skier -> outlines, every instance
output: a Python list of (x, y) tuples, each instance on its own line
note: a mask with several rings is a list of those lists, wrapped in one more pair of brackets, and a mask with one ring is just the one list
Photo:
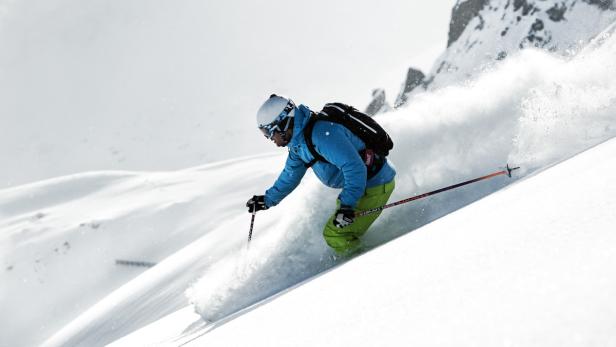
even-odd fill
[(304, 105), (297, 106), (288, 98), (271, 94), (257, 112), (258, 127), (266, 137), (280, 147), (288, 147), (289, 152), (284, 168), (271, 188), (265, 191), (265, 195), (255, 195), (246, 202), (249, 212), (265, 210), (278, 204), (298, 186), (308, 167), (312, 168), (318, 179), (328, 187), (343, 189), (338, 197), (336, 210), (326, 223), (323, 233), (326, 243), (340, 255), (349, 255), (360, 249), (360, 238), (377, 218), (379, 213), (356, 218), (355, 212), (385, 205), (395, 187), (394, 177), (396, 172), (385, 157), (372, 158), (365, 162), (367, 153), (372, 153), (361, 139), (342, 124), (319, 120), (313, 124), (311, 142), (321, 160), (313, 156), (305, 137), (305, 128), (316, 114)]

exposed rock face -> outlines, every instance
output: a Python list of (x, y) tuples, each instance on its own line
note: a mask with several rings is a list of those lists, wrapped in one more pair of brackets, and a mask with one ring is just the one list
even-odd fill
[(566, 12), (567, 8), (564, 4), (556, 4), (545, 12), (549, 15), (549, 19), (555, 22), (558, 22), (564, 19), (564, 13)]
[(372, 93), (373, 100), (368, 106), (365, 111), (365, 113), (371, 116), (381, 113), (387, 112), (391, 110), (391, 106), (387, 103), (386, 98), (385, 91), (382, 89), (375, 89)]
[(418, 87), (420, 86), (424, 87), (425, 74), (421, 71), (417, 69), (411, 67), (408, 71), (403, 87), (396, 101), (394, 106), (397, 107), (407, 102), (409, 94)]
[(565, 56), (572, 55), (609, 25), (616, 20), (616, 0), (458, 0), (452, 11), (449, 32), (447, 49), (434, 64), (427, 76), (410, 70), (394, 106), (402, 106), (409, 100), (409, 96), (418, 90), (439, 88), (447, 85), (464, 82), (489, 67), (503, 60), (522, 49), (531, 48), (542, 49)]
[(470, 0), (459, 2), (453, 7), (450, 23), (447, 47), (448, 47), (460, 37), (471, 20), (479, 16), (479, 12), (488, 4), (488, 0)]
[(584, 2), (593, 5), (597, 6), (603, 10), (616, 10), (616, 1), (614, 0), (581, 0)]

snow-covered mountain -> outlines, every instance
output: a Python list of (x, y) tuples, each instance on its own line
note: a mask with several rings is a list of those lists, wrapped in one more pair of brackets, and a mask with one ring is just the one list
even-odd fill
[[(174, 312), (176, 326), (165, 320), (154, 326), (162, 333), (177, 332), (181, 338), (208, 329), (207, 321), (218, 321), (338, 265), (320, 236), (322, 224), (333, 208), (337, 191), (324, 188), (311, 176), (278, 207), (258, 214), (251, 249), (246, 252), (246, 239), (250, 217), (242, 208), (246, 198), (267, 188), (275, 178), (285, 157), (283, 152), (234, 160), (176, 172), (95, 172), (69, 176), (0, 191), (1, 306), (5, 308), (0, 316), (0, 341), (11, 346), (45, 345), (50, 346), (80, 345), (97, 346), (117, 340)], [(472, 83), (448, 87), (419, 95), (407, 107), (378, 117), (396, 141), (391, 159), (398, 169), (397, 188), (392, 198), (396, 200), (488, 173), (509, 162), (521, 166), (521, 178), (616, 136), (616, 39), (613, 26), (575, 56), (567, 59), (538, 50), (526, 50), (513, 55), (493, 70), (479, 75)], [(373, 248), (423, 226), (511, 183), (504, 177), (386, 211), (364, 239), (368, 248)], [(116, 264), (117, 259), (158, 264), (150, 269)], [(535, 210), (538, 219), (546, 211)], [(473, 212), (464, 218), (479, 218)], [(473, 231), (461, 229), (459, 236)]]
[(478, 74), (492, 68), (516, 52), (528, 48), (539, 48), (564, 57), (574, 55), (599, 33), (616, 20), (616, 4), (612, 0), (458, 0), (452, 11), (448, 39), (447, 48), (434, 64), (432, 70), (426, 75), (411, 67), (394, 105), (398, 107), (406, 104), (411, 94), (423, 91), (427, 88), (432, 89), (468, 81)]
[[(339, 306), (320, 304), (312, 289), (330, 288), (335, 297), (362, 303), (357, 297), (343, 295), (349, 284), (361, 286), (366, 273), (357, 270), (358, 265), (376, 276), (365, 293), (374, 303), (360, 306), (381, 318), (425, 324), (426, 332), (438, 333), (436, 324), (444, 318), (465, 316), (467, 321), (445, 320), (450, 327), (438, 341), (391, 334), (391, 338), (408, 338), (419, 344), (436, 344), (466, 332), (467, 341), (485, 345), (520, 341), (517, 336), (540, 342), (547, 337), (608, 345), (615, 337), (607, 327), (613, 322), (613, 305), (602, 294), (585, 301), (592, 291), (583, 290), (584, 284), (605, 294), (613, 290), (614, 239), (604, 231), (612, 225), (613, 187), (610, 183), (613, 140), (563, 165), (531, 178), (535, 173), (616, 136), (616, 25), (611, 25), (590, 42), (565, 55), (534, 48), (509, 52), (507, 58), (487, 70), (478, 70), (469, 81), (414, 94), (405, 107), (377, 117), (396, 142), (390, 158), (399, 172), (393, 201), (485, 174), (509, 163), (521, 166), (518, 177), (525, 180), (434, 225), (430, 223), (514, 182), (503, 177), (388, 210), (364, 238), (369, 250), (414, 230), (418, 231), (347, 263), (333, 259), (320, 234), (325, 218), (333, 211), (337, 191), (324, 188), (310, 174), (299, 188), (278, 207), (258, 213), (251, 248), (245, 248), (250, 217), (243, 206), (247, 198), (268, 188), (283, 164), (285, 151), (225, 161), (180, 171), (158, 172), (93, 171), (0, 190), (0, 346), (97, 346), (115, 342), (120, 346), (159, 344), (177, 346), (197, 336), (197, 344), (233, 343), (234, 326), (254, 325), (254, 319), (273, 323), (279, 314), (293, 323), (299, 301), (306, 300), (339, 329), (347, 329), (351, 342), (371, 344), (364, 332), (371, 328), (363, 318), (357, 322), (363, 329), (355, 329), (349, 318), (360, 314), (356, 311), (328, 310)], [(392, 299), (408, 295), (408, 287), (387, 282), (387, 264), (401, 272), (416, 263), (408, 278), (399, 273), (394, 277), (417, 284), (415, 301), (399, 301), (401, 310), (395, 310), (396, 302), (375, 300), (374, 293), (386, 289)], [(247, 308), (332, 269), (304, 288), (255, 310), (255, 314), (234, 320)], [(548, 332), (534, 330), (530, 325), (520, 325), (524, 330), (507, 329), (509, 340), (497, 340), (501, 328), (522, 322), (531, 311)], [(329, 338), (335, 343), (334, 333), (313, 321), (303, 343)], [(520, 294), (532, 294), (534, 288), (510, 289), (523, 283), (538, 283), (541, 292), (526, 306)], [(474, 321), (494, 332), (493, 338), (481, 341), (480, 331), (464, 329)], [(580, 316), (565, 316), (549, 325), (546, 319), (559, 315), (564, 301)], [(490, 311), (502, 288), (512, 300), (499, 311)], [(574, 196), (581, 199), (567, 201), (566, 184), (592, 188)], [(574, 331), (569, 323), (589, 316), (601, 318)], [(479, 305), (447, 305), (461, 300), (469, 292)], [(473, 36), (469, 25), (449, 49)], [(503, 313), (498, 328), (481, 319)], [(564, 274), (560, 262), (571, 266), (580, 277)], [(599, 5), (576, 2), (574, 8), (599, 9)], [(523, 218), (526, 224), (500, 223), (501, 219)], [(542, 266), (540, 272), (501, 271)], [(583, 240), (594, 253), (585, 253), (576, 248)], [(495, 279), (494, 286), (479, 287), (486, 278)], [(411, 306), (418, 307), (415, 316), (405, 314)], [(222, 324), (201, 340), (198, 335)], [(574, 335), (559, 335), (565, 328)], [(156, 265), (150, 268), (125, 264)], [(560, 239), (560, 230), (570, 230)]]

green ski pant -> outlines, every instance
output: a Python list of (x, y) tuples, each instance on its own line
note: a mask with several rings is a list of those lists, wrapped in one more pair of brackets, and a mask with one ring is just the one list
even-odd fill
[[(343, 228), (334, 227), (333, 221), (335, 217), (335, 213), (330, 217), (324, 229), (323, 234), (326, 243), (339, 254), (344, 254), (352, 252), (359, 248), (360, 244), (360, 237), (364, 235), (367, 230), (380, 214), (380, 212), (379, 212), (356, 218), (352, 224)], [(388, 183), (366, 189), (364, 194), (359, 200), (355, 209), (357, 211), (363, 211), (382, 206), (386, 204), (395, 187), (395, 181), (393, 180)], [(340, 202), (338, 199), (336, 209), (340, 208)]]

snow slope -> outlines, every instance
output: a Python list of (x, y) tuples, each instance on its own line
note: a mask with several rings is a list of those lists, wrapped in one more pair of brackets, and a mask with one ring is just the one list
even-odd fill
[(612, 346), (616, 344), (616, 302), (612, 299), (616, 288), (616, 234), (613, 229), (616, 222), (616, 181), (612, 178), (616, 165), (616, 140), (611, 140), (545, 171), (521, 181), (346, 263), (227, 320), (204, 335), (186, 339), (188, 330), (176, 330), (182, 320), (188, 328), (194, 317), (181, 311), (110, 346), (402, 346)]
[[(6, 313), (0, 315), (2, 341), (12, 342), (11, 346), (24, 346), (37, 344), (110, 293), (142, 273), (143, 268), (116, 266), (116, 259), (139, 261), (159, 262), (191, 243), (206, 255), (203, 259), (185, 259), (181, 269), (164, 270), (164, 266), (155, 266), (157, 277), (127, 289), (135, 298), (128, 304), (133, 315), (141, 311), (144, 318), (131, 317), (125, 328), (149, 322), (152, 318), (144, 312), (148, 307), (164, 311), (186, 304), (183, 292), (192, 279), (190, 271), (199, 272), (203, 262), (222, 257), (234, 244), (225, 241), (224, 233), (235, 224), (243, 225), (244, 210), (241, 201), (252, 192), (254, 185), (262, 185), (275, 178), (276, 168), (285, 158), (272, 154), (217, 163), (188, 170), (166, 173), (99, 172), (69, 176), (16, 188), (0, 191), (0, 208), (2, 212), (0, 240), (3, 270), (0, 275), (2, 293), (0, 303)], [(151, 288), (160, 289), (161, 282), (168, 280), (169, 275), (175, 279), (168, 285), (167, 292), (177, 288), (174, 296), (164, 292), (150, 293)], [(243, 176), (246, 170), (253, 170), (250, 178)], [(117, 325), (124, 317), (117, 317)], [(189, 276), (182, 280), (181, 273)], [(139, 295), (149, 300), (144, 302)]]
[[(251, 252), (245, 253), (249, 216), (242, 207), (247, 198), (266, 189), (275, 178), (285, 157), (282, 153), (234, 160), (186, 170), (154, 173), (97, 172), (64, 177), (0, 191), (0, 284), (0, 306), (6, 308), (0, 316), (0, 341), (11, 346), (48, 345), (100, 345), (114, 341), (175, 311), (190, 326), (172, 328), (190, 333), (209, 328), (190, 314), (189, 301), (204, 320), (217, 321), (338, 265), (320, 236), (322, 224), (333, 208), (337, 191), (323, 188), (311, 174), (293, 194), (278, 207), (258, 214)], [(464, 85), (453, 86), (417, 96), (407, 108), (379, 117), (379, 121), (389, 130), (396, 143), (391, 159), (398, 168), (396, 200), (491, 172), (508, 162), (523, 166), (522, 177), (616, 136), (616, 43), (614, 26), (570, 60), (551, 56), (543, 51), (527, 50), (509, 58), (503, 64)], [(386, 211), (364, 239), (370, 249), (429, 223), (507, 185), (511, 181), (501, 178)], [(118, 259), (158, 262), (150, 269), (120, 267), (114, 263)]]

